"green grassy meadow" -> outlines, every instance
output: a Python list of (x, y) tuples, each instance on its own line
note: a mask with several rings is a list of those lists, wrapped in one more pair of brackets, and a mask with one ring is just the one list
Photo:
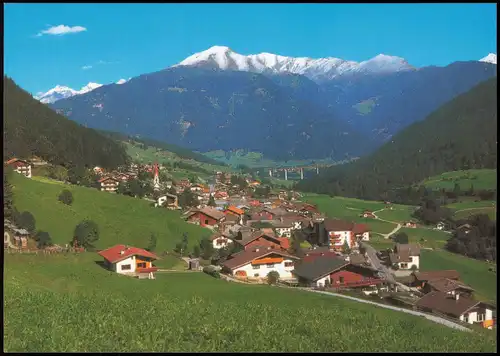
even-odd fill
[(392, 204), (392, 210), (386, 209), (375, 214), (381, 219), (395, 222), (400, 223), (411, 221), (415, 221), (416, 219), (412, 217), (415, 207), (411, 206)]
[(442, 250), (437, 250), (431, 251), (422, 249), (420, 265), (422, 271), (443, 270), (447, 270), (451, 269), (456, 270), (460, 273), (461, 279), (476, 290), (476, 298), (480, 299), (494, 301), (496, 305), (497, 278), (495, 273), (488, 271), (488, 269), (491, 265), (485, 262), (463, 256)]
[(466, 191), (473, 185), (474, 189), (496, 189), (497, 183), (496, 174), (496, 169), (474, 169), (470, 170), (447, 172), (436, 176), (430, 177), (421, 183), (427, 187), (437, 190), (443, 188), (447, 190), (453, 190), (456, 182), (460, 185), (461, 190)]
[(236, 168), (239, 165), (244, 165), (251, 168), (266, 167), (289, 166), (295, 166), (308, 165), (314, 162), (321, 164), (329, 164), (334, 163), (328, 159), (304, 160), (276, 161), (264, 157), (262, 153), (258, 152), (249, 152), (242, 150), (235, 150), (230, 152), (226, 152), (222, 150), (216, 150), (203, 153), (203, 154), (208, 157), (227, 164)]
[[(147, 247), (151, 233), (157, 234), (157, 252), (172, 250), (182, 238), (183, 233), (187, 233), (191, 247), (203, 237), (211, 234), (210, 230), (184, 222), (180, 217), (179, 212), (151, 207), (148, 201), (116, 194), (103, 192), (89, 188), (63, 184), (50, 184), (36, 180), (26, 178), (17, 174), (13, 174), (12, 179), (14, 203), (19, 212), (30, 211), (36, 219), (36, 228), (48, 232), (52, 238), (53, 243), (64, 245), (71, 240), (76, 225), (85, 219), (90, 219), (96, 222), (100, 230), (100, 238), (96, 244), (97, 248), (105, 249), (119, 243), (128, 244), (142, 248)], [(72, 205), (68, 206), (58, 201), (58, 196), (63, 189), (68, 189), (73, 193), (74, 201)]]
[(351, 301), (297, 290), (258, 285), (247, 285), (222, 281), (201, 273), (157, 273), (156, 280), (139, 280), (109, 272), (94, 262), (102, 260), (96, 253), (61, 255), (6, 255), (4, 265), (4, 351), (9, 352), (230, 352), (252, 351), (273, 352), (295, 351), (312, 352), (427, 352), (495, 352), (496, 344), (494, 333), (467, 333), (445, 327), (422, 318)]
[[(437, 248), (443, 248), (447, 241), (451, 236), (451, 234), (442, 231), (425, 228), (402, 228), (397, 232), (403, 232), (407, 234), (410, 242), (415, 243), (419, 243), (422, 247)], [(421, 242), (422, 237), (426, 242)]]
[(302, 200), (315, 204), (316, 204), (320, 211), (324, 213), (329, 217), (343, 219), (366, 224), (371, 228), (373, 232), (385, 234), (393, 230), (396, 226), (395, 224), (370, 218), (359, 217), (365, 209), (368, 210), (374, 211), (385, 208), (384, 202), (368, 201), (350, 198), (338, 197), (333, 198), (326, 195), (310, 194), (305, 194)]

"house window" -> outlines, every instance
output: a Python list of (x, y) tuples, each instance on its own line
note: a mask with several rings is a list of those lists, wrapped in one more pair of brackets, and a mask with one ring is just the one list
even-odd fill
[(253, 267), (252, 265), (253, 269), (260, 269), (260, 265), (253, 265)]
[(255, 277), (259, 277), (259, 273), (255, 273), (254, 276)]
[(464, 316), (464, 322), (468, 323), (469, 322), (468, 318), (468, 314), (467, 314), (465, 315)]
[(208, 224), (209, 222), (206, 218), (204, 222), (206, 224)]
[(409, 260), (409, 262), (413, 262), (413, 259), (410, 255)]
[(401, 268), (405, 269), (408, 268), (408, 264), (406, 263), (401, 263)]
[(142, 263), (138, 263), (137, 266), (139, 268), (146, 268), (146, 263), (144, 262), (140, 262)]
[(274, 266), (274, 264), (272, 263), (270, 264), (266, 264), (266, 267), (269, 268), (273, 268)]
[(285, 262), (284, 265), (286, 267), (293, 267), (294, 266), (294, 262)]
[(342, 277), (339, 277), (339, 281), (340, 283), (344, 283), (344, 277), (340, 276)]
[(484, 321), (485, 320), (485, 316), (484, 312), (483, 314), (478, 313), (477, 316), (477, 321), (480, 322)]
[(130, 264), (128, 265), (122, 265), (121, 268), (122, 272), (124, 270), (131, 270), (131, 266)]

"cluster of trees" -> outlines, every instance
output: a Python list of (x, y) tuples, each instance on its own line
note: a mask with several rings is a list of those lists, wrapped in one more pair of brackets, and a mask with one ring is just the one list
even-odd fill
[(347, 164), (331, 167), (318, 176), (301, 181), (297, 185), (296, 189), (325, 194), (353, 197), (371, 200), (388, 200), (395, 201), (399, 194), (405, 194), (412, 185), (429, 177), (449, 171), (489, 168), (496, 169), (497, 163), (497, 90), (495, 77), (475, 87), (468, 92), (457, 97), (434, 112), (423, 121), (414, 123), (396, 135), (373, 154)]
[(51, 163), (67, 167), (73, 166), (86, 167), (99, 166), (110, 169), (127, 163), (129, 159), (124, 147), (119, 143), (102, 135), (96, 131), (82, 126), (57, 113), (35, 99), (28, 93), (15, 84), (13, 80), (4, 75), (4, 157), (31, 158), (34, 154)]
[(422, 222), (427, 225), (436, 224), (439, 222), (453, 222), (452, 217), (453, 213), (451, 209), (442, 206), (439, 201), (431, 198), (425, 197), (422, 201), (420, 205), (413, 214), (413, 216)]
[(73, 202), (73, 197), (72, 193), (68, 190), (67, 191), (66, 189), (62, 191), (58, 197), (58, 200), (64, 204), (67, 205), (71, 205)]
[(132, 179), (128, 181), (124, 182), (120, 182), (118, 186), (117, 193), (134, 197), (142, 198), (147, 195), (153, 195), (153, 188), (152, 183), (148, 180), (142, 180), (138, 177), (137, 179)]
[[(196, 195), (188, 188), (186, 188), (178, 197), (178, 202), (181, 207), (194, 207), (198, 205), (199, 201)], [(215, 201), (213, 201), (213, 206), (215, 206)]]
[(233, 174), (230, 179), (231, 183), (231, 185), (237, 185), (240, 190), (243, 190), (247, 188), (248, 186), (248, 184), (244, 176), (237, 175)]
[(91, 250), (95, 248), (95, 244), (99, 239), (99, 230), (98, 226), (93, 220), (85, 219), (76, 226), (74, 232), (74, 236), (70, 243), (73, 247), (83, 247), (88, 250)]
[(257, 187), (256, 187), (253, 193), (253, 197), (256, 198), (266, 198), (270, 196), (271, 190), (270, 186), (259, 186)]
[(452, 236), (447, 242), (445, 248), (452, 252), (478, 259), (492, 261), (496, 261), (496, 222), (491, 220), (487, 214), (478, 214), (465, 220), (457, 221), (456, 225), (460, 226), (464, 224), (469, 224), (472, 228), (459, 228), (455, 230)]

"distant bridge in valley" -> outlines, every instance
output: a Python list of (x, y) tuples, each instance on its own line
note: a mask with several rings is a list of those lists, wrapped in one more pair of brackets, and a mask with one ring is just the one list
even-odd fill
[(330, 164), (311, 164), (307, 165), (287, 166), (263, 167), (256, 168), (257, 172), (263, 171), (264, 172), (268, 172), (269, 177), (276, 177), (276, 175), (280, 175), (281, 172), (283, 172), (285, 180), (288, 180), (288, 174), (292, 172), (300, 174), (300, 180), (304, 179), (304, 170), (315, 170), (318, 175), (320, 171), (320, 167), (322, 169), (334, 166), (340, 163), (332, 163)]

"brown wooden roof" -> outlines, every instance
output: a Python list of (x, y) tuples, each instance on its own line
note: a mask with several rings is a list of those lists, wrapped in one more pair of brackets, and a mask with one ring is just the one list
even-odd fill
[(334, 219), (325, 219), (324, 222), (324, 226), (327, 231), (351, 231), (354, 225), (352, 222)]
[(436, 291), (427, 294), (421, 298), (416, 302), (416, 306), (423, 308), (434, 310), (441, 313), (448, 314), (454, 316), (458, 318), (463, 314), (477, 305), (482, 303), (481, 302), (462, 296), (461, 295), (457, 301), (454, 296), (448, 295), (445, 293)]
[(445, 278), (457, 280), (460, 278), (460, 273), (455, 270), (440, 270), (436, 271), (416, 272), (415, 271), (412, 275), (419, 281), (423, 281), (421, 282)]

